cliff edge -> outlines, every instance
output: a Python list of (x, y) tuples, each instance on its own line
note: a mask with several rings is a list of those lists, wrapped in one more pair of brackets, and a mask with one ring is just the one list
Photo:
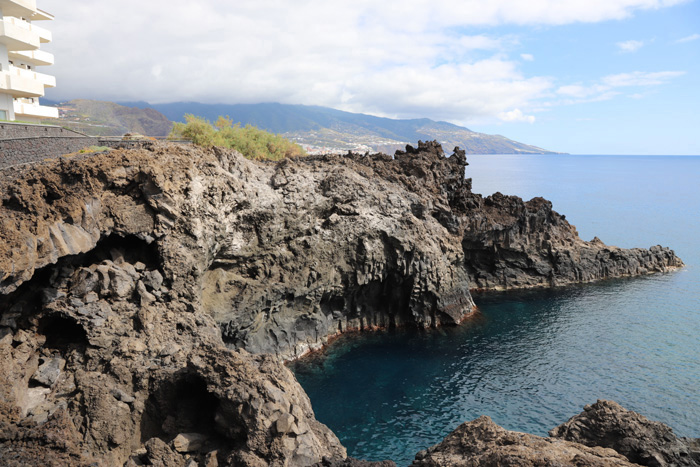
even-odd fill
[(183, 465), (188, 458), (207, 465), (308, 465), (326, 458), (345, 458), (345, 450), (330, 429), (316, 421), (307, 396), (281, 362), (323, 345), (332, 336), (348, 330), (408, 325), (424, 327), (459, 323), (475, 309), (469, 289), (547, 286), (670, 270), (683, 264), (668, 248), (625, 250), (579, 239), (574, 228), (543, 199), (523, 200), (498, 194), (485, 198), (471, 192), (471, 180), (463, 178), (467, 161), (461, 150), (446, 158), (438, 143), (422, 143), (392, 157), (384, 155), (307, 158), (271, 164), (251, 162), (233, 151), (156, 144), (150, 149), (113, 151), (3, 170), (0, 182), (0, 355), (1, 460), (9, 465), (53, 463), (123, 465)]

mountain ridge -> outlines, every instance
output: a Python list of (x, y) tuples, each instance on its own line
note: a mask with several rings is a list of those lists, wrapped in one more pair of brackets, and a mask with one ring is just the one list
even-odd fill
[(174, 122), (183, 122), (187, 113), (215, 122), (219, 116), (228, 116), (235, 122), (252, 125), (264, 130), (281, 135), (303, 146), (311, 153), (344, 152), (382, 152), (390, 154), (420, 140), (427, 141), (435, 140), (450, 148), (459, 146), (469, 154), (558, 154), (543, 148), (511, 140), (503, 136), (480, 133), (448, 122), (431, 120), (427, 118), (407, 119), (394, 119), (344, 111), (326, 107), (272, 103), (248, 104), (206, 104), (195, 102), (177, 102), (154, 105), (144, 101), (113, 102), (76, 99), (64, 103), (44, 102), (61, 108), (61, 124), (90, 134), (102, 136), (119, 136), (129, 131), (157, 137), (167, 136)]
[(511, 140), (501, 135), (486, 135), (448, 122), (431, 120), (427, 118), (409, 119), (394, 119), (344, 111), (326, 107), (272, 103), (248, 104), (205, 104), (193, 102), (177, 102), (150, 105), (172, 121), (183, 121), (186, 114), (192, 114), (214, 121), (220, 116), (229, 116), (236, 122), (253, 125), (265, 130), (281, 134), (305, 146), (334, 148), (354, 151), (363, 150), (393, 153), (407, 144), (414, 144), (419, 140), (437, 140), (446, 147), (458, 146), (473, 154), (482, 153), (489, 154), (504, 153), (553, 154), (557, 152)]

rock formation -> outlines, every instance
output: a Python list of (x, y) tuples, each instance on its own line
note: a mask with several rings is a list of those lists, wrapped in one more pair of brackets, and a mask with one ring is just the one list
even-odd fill
[(590, 446), (600, 446), (613, 449), (626, 457), (632, 462), (642, 465), (653, 467), (680, 466), (700, 466), (700, 439), (678, 438), (669, 427), (662, 423), (649, 420), (635, 412), (626, 410), (615, 402), (600, 400), (594, 404), (585, 407), (582, 413), (573, 417), (568, 421), (550, 431), (550, 436)]
[(669, 249), (624, 250), (580, 240), (573, 228), (542, 199), (526, 201), (500, 195), (484, 198), (471, 192), (471, 181), (463, 177), (467, 159), (459, 149), (447, 159), (435, 142), (389, 156), (329, 156), (266, 164), (249, 161), (232, 151), (157, 144), (148, 149), (116, 151), (3, 170), (0, 188), (0, 463), (8, 465), (42, 464), (177, 465), (307, 465), (327, 459), (345, 459), (345, 451), (331, 431), (315, 420), (308, 398), (281, 361), (322, 345), (330, 337), (345, 330), (407, 325), (424, 327), (458, 323), (475, 308), (469, 288), (504, 288), (559, 284), (667, 270), (683, 264)]
[(483, 416), (473, 421), (462, 424), (441, 442), (427, 450), (418, 453), (412, 465), (424, 467), (497, 467), (505, 466), (532, 467), (566, 467), (570, 466), (621, 467), (634, 466), (625, 457), (611, 449), (592, 447), (558, 439), (544, 438), (524, 433), (509, 431), (497, 425), (488, 416)]
[(677, 438), (669, 427), (659, 422), (651, 421), (634, 412), (626, 410), (615, 402), (599, 400), (596, 404), (586, 406), (583, 412), (549, 432), (550, 439), (507, 430), (495, 424), (489, 417), (483, 416), (471, 422), (462, 424), (438, 444), (418, 453), (412, 465), (427, 467), (497, 467), (506, 465), (552, 467), (575, 466), (633, 466), (640, 465), (658, 467), (685, 466), (700, 466), (700, 439)]

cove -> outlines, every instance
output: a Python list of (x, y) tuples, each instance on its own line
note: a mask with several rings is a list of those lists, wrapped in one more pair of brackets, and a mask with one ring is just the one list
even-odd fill
[[(658, 338), (660, 325), (654, 317), (638, 315), (639, 308), (654, 299), (652, 290), (667, 288), (674, 276), (660, 276), (636, 280), (622, 280), (561, 290), (477, 295), (480, 312), (460, 327), (447, 327), (429, 331), (399, 330), (343, 336), (324, 352), (290, 365), (310, 398), (318, 419), (329, 426), (339, 437), (353, 457), (375, 460), (392, 459), (399, 465), (409, 465), (415, 452), (434, 444), (461, 423), (486, 413), (505, 428), (541, 435), (580, 411), (583, 406), (600, 398), (611, 399), (671, 425), (678, 434), (696, 435), (697, 406), (691, 414), (686, 409), (695, 405), (697, 369), (692, 357), (680, 355), (671, 350), (679, 338), (689, 347), (696, 336), (691, 332)], [(619, 310), (614, 316), (607, 313), (611, 306)]]
[(671, 245), (688, 266), (679, 272), (547, 290), (474, 294), (479, 313), (459, 327), (446, 327), (425, 331), (403, 329), (343, 336), (322, 352), (289, 364), (310, 398), (317, 418), (329, 426), (339, 437), (351, 456), (371, 460), (393, 459), (399, 465), (409, 465), (415, 453), (438, 442), (461, 423), (486, 413), (504, 428), (542, 435), (598, 399), (611, 399), (654, 420), (663, 421), (681, 436), (699, 436), (700, 407), (697, 384), (700, 379), (700, 350), (697, 338), (700, 327), (700, 295), (697, 240), (700, 236), (700, 194), (695, 179), (700, 170), (700, 158), (543, 156), (471, 156), (466, 175), (474, 177), (475, 191), (487, 194), (497, 190), (526, 197), (542, 194), (553, 201), (555, 210), (566, 214), (587, 240), (597, 234), (603, 241), (626, 247), (651, 245), (658, 242)]

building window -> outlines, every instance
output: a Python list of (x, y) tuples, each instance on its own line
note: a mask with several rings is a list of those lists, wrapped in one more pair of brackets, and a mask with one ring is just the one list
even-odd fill
[(0, 120), (7, 120), (7, 114), (5, 110), (0, 110)]

